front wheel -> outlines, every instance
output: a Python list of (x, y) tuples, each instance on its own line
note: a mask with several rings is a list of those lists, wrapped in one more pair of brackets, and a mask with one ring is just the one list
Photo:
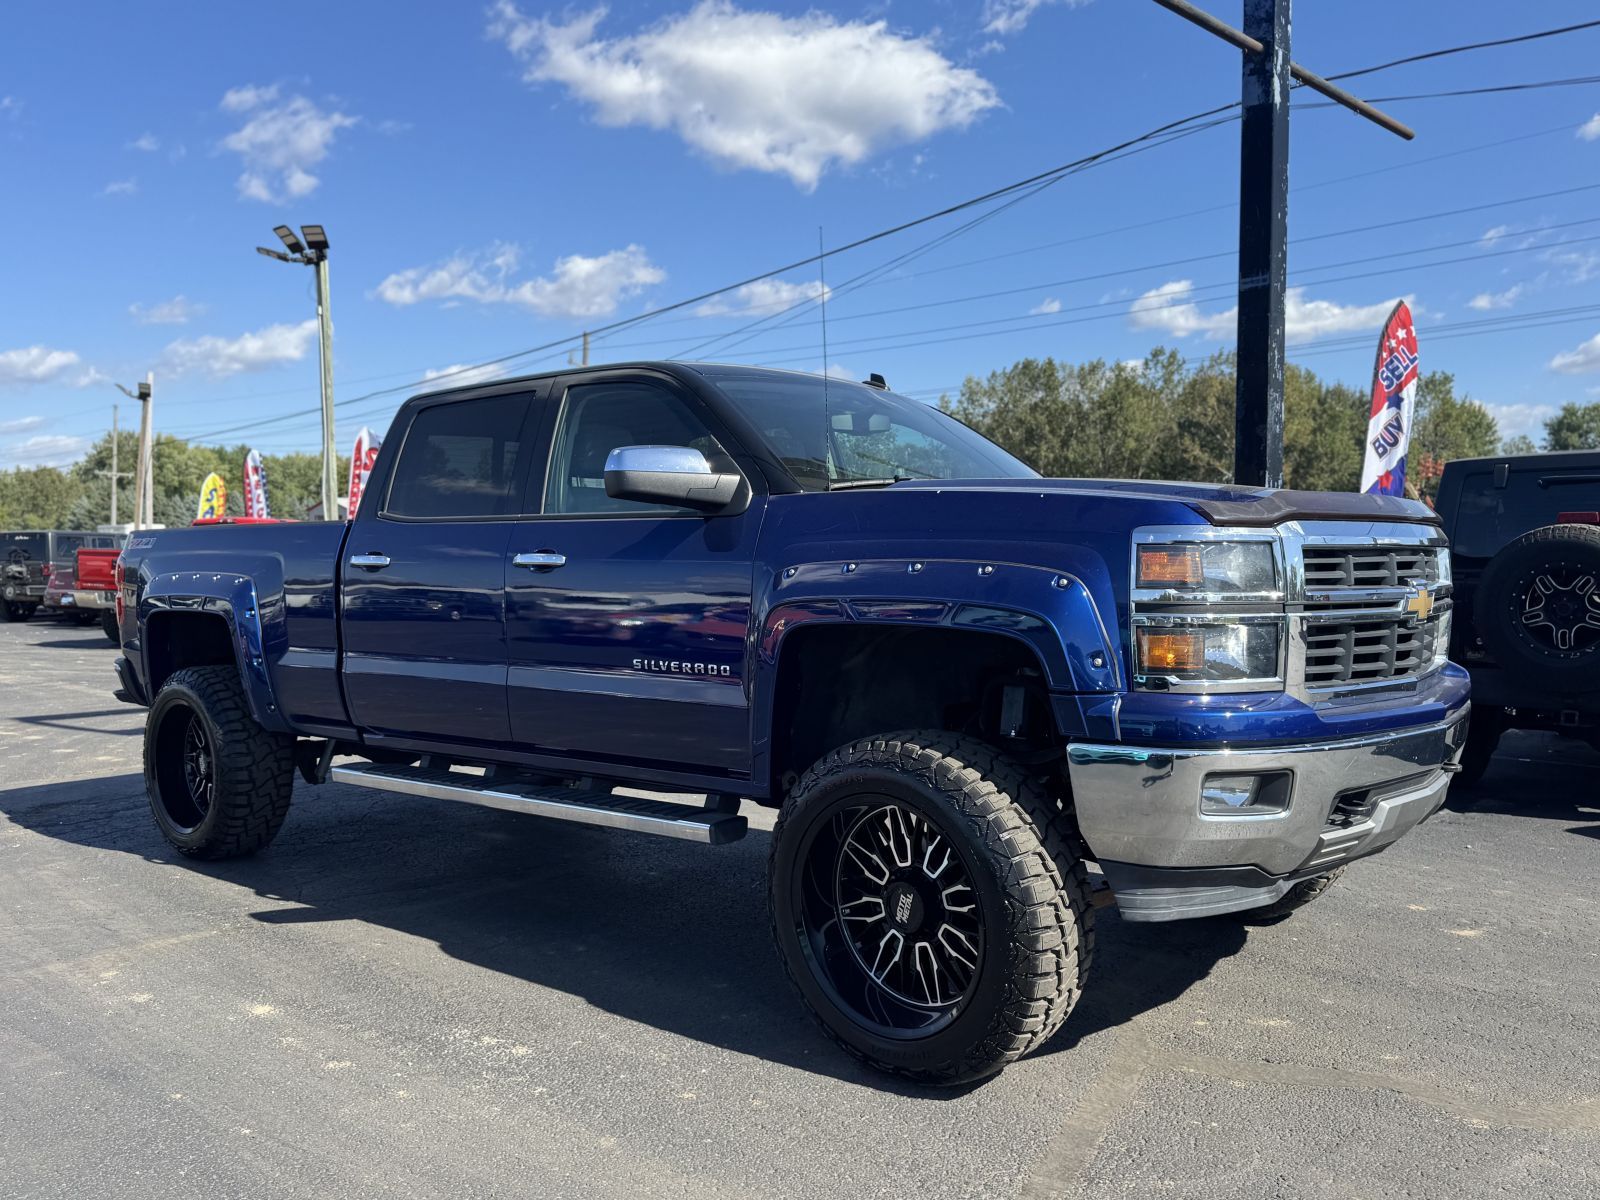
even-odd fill
[(164, 683), (148, 713), (144, 746), (144, 766), (150, 805), (158, 828), (170, 844), (184, 855), (204, 859), (225, 859), (252, 854), (272, 841), (288, 812), (294, 776), (294, 737), (267, 732), (253, 720), (236, 672), (229, 667), (197, 667), (177, 671)]
[(1091, 953), (1093, 919), (1083, 866), (1071, 848), (1066, 814), (1016, 766), (982, 742), (943, 732), (918, 731), (871, 738), (834, 751), (807, 771), (783, 806), (774, 831), (770, 861), (770, 909), (780, 956), (803, 1001), (832, 1039), (867, 1064), (927, 1083), (950, 1085), (979, 1080), (1040, 1045), (1061, 1025), (1077, 1000)]
[(1281, 920), (1322, 896), (1344, 872), (1346, 866), (1339, 866), (1325, 873), (1297, 882), (1281, 897), (1269, 905), (1240, 911), (1233, 915), (1245, 924), (1271, 924)]

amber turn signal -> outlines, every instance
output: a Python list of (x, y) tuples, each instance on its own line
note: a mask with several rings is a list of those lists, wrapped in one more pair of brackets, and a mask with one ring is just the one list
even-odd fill
[(1175, 587), (1198, 588), (1204, 583), (1204, 571), (1201, 549), (1198, 545), (1173, 545), (1169, 546), (1140, 546), (1137, 550), (1137, 586), (1142, 587)]
[(1162, 631), (1138, 630), (1137, 651), (1139, 674), (1161, 674), (1176, 672), (1200, 671), (1205, 665), (1205, 634), (1200, 631)]

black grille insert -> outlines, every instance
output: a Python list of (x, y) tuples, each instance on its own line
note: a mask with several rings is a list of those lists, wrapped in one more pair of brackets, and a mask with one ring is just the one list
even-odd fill
[(1438, 620), (1417, 624), (1388, 618), (1349, 621), (1308, 622), (1305, 627), (1305, 682), (1311, 688), (1407, 679), (1425, 673), (1433, 664)]
[(1306, 546), (1303, 550), (1305, 586), (1308, 590), (1401, 586), (1415, 581), (1438, 582), (1438, 553), (1433, 547), (1385, 546), (1368, 545), (1357, 547)]

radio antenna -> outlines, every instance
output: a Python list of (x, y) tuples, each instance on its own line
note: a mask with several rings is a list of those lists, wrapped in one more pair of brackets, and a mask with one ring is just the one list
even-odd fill
[(825, 255), (822, 225), (818, 225), (818, 241), (819, 299), (821, 310), (821, 332), (824, 386), (823, 391), (824, 443), (825, 452), (824, 471), (832, 449), (832, 429), (829, 411), (829, 383), (830, 369), (828, 359), (827, 326), (827, 302), (828, 294), (825, 276)]

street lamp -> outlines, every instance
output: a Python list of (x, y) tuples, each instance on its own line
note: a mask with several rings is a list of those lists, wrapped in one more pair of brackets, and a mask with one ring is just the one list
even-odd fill
[(289, 252), (257, 246), (257, 253), (280, 261), (311, 266), (315, 268), (321, 368), (322, 447), (322, 499), (324, 520), (338, 520), (337, 456), (334, 444), (333, 386), (331, 347), (332, 337), (331, 318), (329, 309), (328, 240), (323, 225), (302, 225), (301, 230), (302, 241), (288, 225), (278, 225), (273, 230)]

